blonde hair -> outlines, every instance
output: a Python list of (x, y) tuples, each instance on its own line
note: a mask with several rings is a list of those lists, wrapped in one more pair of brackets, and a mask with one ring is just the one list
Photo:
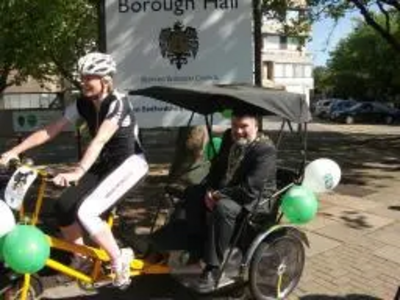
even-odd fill
[(114, 89), (114, 85), (113, 78), (109, 75), (107, 75), (102, 78), (103, 83), (106, 84), (108, 90), (106, 91), (109, 93), (111, 93)]

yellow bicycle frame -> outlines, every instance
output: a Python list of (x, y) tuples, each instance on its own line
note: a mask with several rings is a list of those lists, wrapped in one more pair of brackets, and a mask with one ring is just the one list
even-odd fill
[[(48, 240), (51, 248), (62, 250), (68, 252), (80, 254), (83, 256), (92, 258), (94, 262), (93, 270), (89, 275), (83, 273), (60, 262), (49, 258), (46, 262), (46, 266), (52, 269), (83, 282), (91, 284), (112, 279), (111, 274), (101, 274), (101, 267), (103, 263), (109, 262), (109, 257), (103, 249), (91, 247), (84, 245), (78, 245), (47, 235)], [(150, 264), (140, 259), (134, 259), (131, 263), (131, 276), (137, 276), (143, 274), (165, 274), (170, 273), (170, 269), (167, 265), (161, 264)], [(33, 214), (29, 224), (36, 226), (38, 222), (46, 190), (48, 173), (44, 170), (34, 169), (37, 171), (41, 181), (39, 186), (38, 193)], [(21, 293), (20, 300), (26, 300), (28, 295), (30, 285), (31, 275), (25, 273)], [(114, 216), (112, 213), (107, 220), (107, 223), (112, 229), (114, 221)], [(22, 206), (20, 213), (21, 220), (24, 218), (26, 213)]]

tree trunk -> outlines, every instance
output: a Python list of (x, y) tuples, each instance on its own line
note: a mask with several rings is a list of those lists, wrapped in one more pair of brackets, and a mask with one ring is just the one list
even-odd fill
[[(261, 87), (262, 85), (262, 45), (263, 43), (261, 26), (262, 28), (262, 19), (261, 0), (253, 0), (253, 29), (254, 51), (254, 84)], [(260, 130), (263, 130), (263, 118), (259, 116), (258, 121)]]
[(262, 59), (261, 55), (262, 47), (262, 29), (261, 31), (262, 23), (261, 0), (253, 0), (253, 23), (254, 55), (254, 82), (256, 86), (262, 86)]

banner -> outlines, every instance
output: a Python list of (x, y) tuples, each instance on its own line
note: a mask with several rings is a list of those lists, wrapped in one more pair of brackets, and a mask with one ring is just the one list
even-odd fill
[[(13, 126), (14, 132), (30, 132), (35, 131), (47, 125), (61, 117), (63, 113), (61, 110), (21, 110), (19, 111), (13, 111), (12, 114)], [(72, 124), (64, 131), (74, 131)]]
[[(123, 92), (153, 85), (231, 83), (253, 83), (252, 13), (252, 0), (148, 0), (106, 0), (105, 14), (107, 51), (117, 60), (118, 70), (116, 77), (116, 86)], [(185, 126), (191, 114), (179, 108), (159, 101), (140, 97), (131, 97), (140, 127)], [(196, 116), (193, 121), (198, 124), (203, 123), (203, 118)], [(215, 117), (217, 122), (222, 120), (217, 113)]]

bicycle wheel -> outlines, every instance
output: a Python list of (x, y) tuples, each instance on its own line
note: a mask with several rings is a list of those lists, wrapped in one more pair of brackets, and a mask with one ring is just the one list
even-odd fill
[[(23, 278), (22, 278), (20, 279), (19, 279), (6, 290), (4, 291), (3, 298), (1, 299), (8, 300), (19, 300), (21, 296), (23, 283)], [(39, 298), (39, 297), (43, 292), (43, 286), (39, 278), (35, 276), (31, 276), (30, 284), (27, 295), (27, 300), (34, 300)]]
[(250, 290), (255, 300), (266, 300), (285, 299), (296, 287), (300, 279), (304, 267), (305, 259), (305, 250), (301, 241), (295, 237), (286, 234), (261, 243), (256, 250), (252, 259), (250, 267)]

